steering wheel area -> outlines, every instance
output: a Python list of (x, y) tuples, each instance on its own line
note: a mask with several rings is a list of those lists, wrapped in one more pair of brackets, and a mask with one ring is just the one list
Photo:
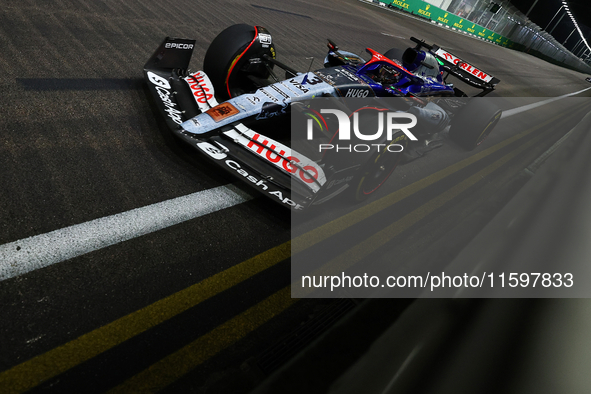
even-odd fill
[(400, 72), (390, 65), (382, 63), (377, 63), (373, 69), (367, 71), (367, 76), (371, 78), (374, 82), (378, 83), (384, 87), (384, 88), (388, 86), (396, 83), (400, 80), (401, 74)]

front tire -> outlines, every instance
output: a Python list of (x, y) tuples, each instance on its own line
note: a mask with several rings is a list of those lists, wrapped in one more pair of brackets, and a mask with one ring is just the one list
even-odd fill
[(229, 27), (222, 31), (211, 43), (204, 58), (203, 70), (210, 79), (218, 96), (224, 100), (256, 89), (255, 83), (249, 79), (249, 75), (261, 79), (269, 78), (269, 70), (273, 65), (262, 59), (265, 54), (275, 59), (275, 52), (270, 34), (263, 27), (244, 24), (237, 24)]

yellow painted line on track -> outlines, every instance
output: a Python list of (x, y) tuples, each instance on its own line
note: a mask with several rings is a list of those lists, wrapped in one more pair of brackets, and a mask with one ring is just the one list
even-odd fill
[[(250, 332), (239, 329), (245, 325), (242, 314), (225, 323), (207, 334), (169, 356), (159, 361), (107, 393), (112, 394), (133, 392), (144, 393), (152, 393), (162, 389), (180, 378), (218, 352), (240, 339), (226, 333), (242, 332), (243, 337)], [(322, 267), (313, 275), (322, 275), (342, 269), (354, 264), (455, 197), (545, 137), (552, 131), (548, 130), (532, 139), (450, 189), (405, 216), (368, 239), (345, 252)], [(282, 297), (289, 298), (290, 285), (243, 313), (250, 313), (255, 309), (265, 311), (259, 324), (254, 324), (253, 330), (271, 318), (266, 314), (268, 308), (271, 314), (278, 314), (283, 310), (268, 307), (269, 302), (277, 302), (276, 306), (286, 301)], [(300, 293), (305, 295), (310, 293), (313, 289), (306, 289)], [(539, 128), (539, 126), (516, 138), (520, 138)], [(297, 299), (290, 303), (286, 303), (284, 310), (294, 303)], [(300, 283), (294, 282), (292, 286)]]
[(180, 378), (199, 365), (256, 329), (263, 324), (295, 303), (297, 299), (290, 298), (290, 290), (289, 286), (279, 291), (204, 335), (172, 354), (164, 358), (120, 385), (109, 391), (108, 394), (147, 393), (157, 392)]
[(3, 394), (16, 393), (21, 393), (86, 361), (157, 325), (230, 288), (248, 278), (290, 257), (290, 242), (280, 245), (208, 278), (198, 283), (77, 338), (65, 344), (22, 363), (0, 374), (0, 390)]
[[(176, 293), (81, 336), (67, 343), (0, 373), (0, 387), (3, 393), (22, 393), (102, 353), (147, 330), (232, 287), (254, 275), (290, 257), (292, 253), (298, 253), (373, 215), (407, 197), (518, 140), (554, 121), (562, 114), (427, 177), (394, 193), (294, 239), (271, 249)], [(406, 216), (378, 234), (352, 250), (350, 258), (356, 261), (363, 256), (363, 248), (374, 248), (387, 240), (388, 236), (409, 226), (450, 199), (463, 187), (467, 187), (478, 180), (474, 175), (442, 195)], [(284, 305), (283, 309), (277, 308), (270, 309), (275, 315), (292, 304), (276, 302), (283, 292), (287, 292), (285, 299), (289, 299), (289, 288), (286, 288), (203, 336), (207, 340), (193, 342), (190, 349), (208, 344), (209, 348), (201, 351), (201, 356), (195, 358), (196, 365), (237, 340), (231, 334), (225, 341), (221, 336), (236, 322), (243, 322), (249, 316), (255, 316), (254, 311), (259, 311), (259, 306), (271, 301), (275, 305)], [(245, 334), (260, 325), (251, 322), (244, 325), (244, 330), (231, 331)], [(181, 357), (184, 348), (171, 356)], [(482, 171), (477, 174), (480, 180), (484, 176)], [(513, 158), (517, 153), (509, 153)], [(400, 230), (393, 229), (396, 224)], [(262, 320), (269, 320), (272, 316)], [(261, 311), (262, 316), (267, 316)]]

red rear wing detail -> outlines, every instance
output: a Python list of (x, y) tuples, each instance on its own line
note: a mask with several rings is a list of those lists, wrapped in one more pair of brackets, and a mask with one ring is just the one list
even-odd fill
[(439, 47), (433, 45), (432, 53), (436, 55), (444, 64), (444, 68), (449, 72), (465, 80), (472, 85), (476, 85), (482, 88), (484, 84), (493, 87), (500, 82), (499, 80), (488, 73), (463, 60), (450, 52)]

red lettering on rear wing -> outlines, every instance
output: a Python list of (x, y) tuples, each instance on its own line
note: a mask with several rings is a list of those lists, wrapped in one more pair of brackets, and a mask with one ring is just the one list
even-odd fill
[(444, 63), (444, 68), (450, 73), (463, 80), (469, 84), (476, 87), (488, 90), (494, 89), (494, 86), (500, 82), (500, 80), (480, 69), (454, 55), (448, 51), (434, 45), (431, 52)]

